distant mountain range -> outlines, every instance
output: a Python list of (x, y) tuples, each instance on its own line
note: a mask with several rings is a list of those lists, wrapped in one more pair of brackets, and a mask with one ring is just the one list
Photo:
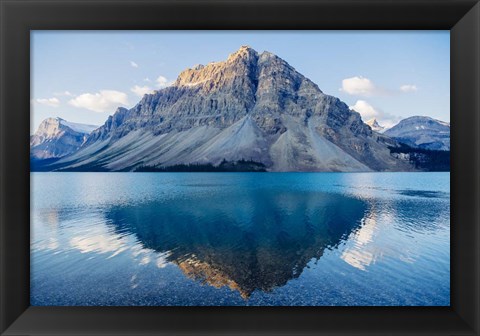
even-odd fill
[[(259, 53), (244, 45), (224, 61), (200, 65), (183, 71), (172, 85), (152, 94), (146, 94), (137, 105), (130, 109), (120, 108), (101, 126), (88, 133), (81, 133), (67, 126), (65, 120), (57, 124), (71, 129), (74, 134), (42, 138), (41, 134), (52, 127), (42, 123), (32, 147), (32, 156), (39, 158), (41, 149), (49, 150), (44, 158), (60, 158), (42, 166), (44, 170), (88, 171), (167, 171), (173, 167), (178, 171), (193, 169), (207, 170), (213, 167), (240, 167), (247, 169), (250, 162), (257, 170), (276, 171), (401, 171), (429, 170), (429, 154), (422, 154), (422, 167), (411, 158), (411, 152), (400, 155), (404, 147), (398, 140), (374, 130), (380, 127), (376, 121), (369, 126), (363, 122), (359, 114), (337, 98), (323, 93), (317, 85), (299, 73), (285, 61), (270, 52)], [(58, 150), (51, 149), (55, 138), (62, 144)]]
[(433, 150), (450, 150), (450, 124), (445, 122), (428, 117), (422, 116), (415, 116), (404, 119), (394, 126), (384, 132), (384, 134), (400, 142), (412, 147)]
[(64, 157), (77, 151), (84, 143), (88, 137), (88, 136), (97, 126), (73, 123), (57, 117), (58, 118), (48, 118), (42, 121), (34, 135), (30, 136), (30, 156), (34, 159), (51, 159)]

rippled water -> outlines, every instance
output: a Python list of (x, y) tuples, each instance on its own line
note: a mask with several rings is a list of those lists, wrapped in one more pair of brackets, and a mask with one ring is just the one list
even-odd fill
[(31, 244), (31, 305), (207, 305), (450, 305), (450, 173), (124, 173), (32, 173)]

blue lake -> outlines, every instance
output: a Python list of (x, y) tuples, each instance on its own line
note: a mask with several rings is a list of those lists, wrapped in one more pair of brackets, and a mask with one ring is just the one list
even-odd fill
[(62, 306), (110, 305), (114, 306), (215, 305), (264, 305), (406, 306), (449, 306), (450, 300), (450, 173), (31, 173), (31, 304)]

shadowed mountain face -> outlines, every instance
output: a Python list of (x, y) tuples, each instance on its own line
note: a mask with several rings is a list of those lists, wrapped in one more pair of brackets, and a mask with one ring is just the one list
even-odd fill
[(246, 299), (256, 290), (268, 292), (299, 276), (310, 260), (320, 258), (326, 249), (335, 247), (349, 236), (351, 232), (358, 228), (367, 208), (367, 204), (361, 200), (336, 194), (317, 192), (294, 191), (282, 192), (271, 190), (257, 193), (237, 193), (233, 196), (223, 193), (203, 197), (193, 196), (161, 202), (149, 202), (138, 205), (112, 207), (106, 214), (107, 222), (114, 226), (115, 230), (124, 234), (134, 234), (140, 243), (145, 247), (167, 255), (168, 260), (178, 265), (186, 276), (217, 288), (225, 286), (237, 291)]
[(132, 109), (119, 108), (102, 126), (93, 132), (79, 151), (58, 161), (51, 169), (132, 171), (141, 166), (164, 167), (182, 164), (208, 164), (217, 165), (225, 159), (229, 161), (250, 160), (263, 164), (270, 171), (406, 171), (415, 169), (409, 162), (391, 155), (389, 147), (397, 145), (396, 141), (375, 132), (363, 123), (358, 113), (349, 109), (347, 105), (335, 97), (324, 94), (314, 83), (299, 73), (285, 61), (270, 52), (259, 53), (245, 46), (229, 56), (225, 61), (200, 65), (182, 72), (171, 86), (146, 96)]

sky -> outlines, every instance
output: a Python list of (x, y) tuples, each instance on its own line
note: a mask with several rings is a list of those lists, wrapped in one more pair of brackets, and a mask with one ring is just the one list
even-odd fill
[(144, 94), (171, 85), (182, 70), (201, 64), (224, 60), (243, 45), (248, 45), (259, 52), (269, 51), (281, 57), (302, 74), (316, 83), (324, 93), (338, 97), (353, 109), (360, 113), (364, 122), (374, 117), (383, 125), (389, 127), (406, 117), (417, 115), (427, 116), (444, 121), (450, 122), (450, 35), (447, 31), (31, 31), (31, 133), (35, 131), (43, 119), (50, 117), (60, 117), (72, 122), (100, 125), (120, 106), (129, 108), (135, 106)]

